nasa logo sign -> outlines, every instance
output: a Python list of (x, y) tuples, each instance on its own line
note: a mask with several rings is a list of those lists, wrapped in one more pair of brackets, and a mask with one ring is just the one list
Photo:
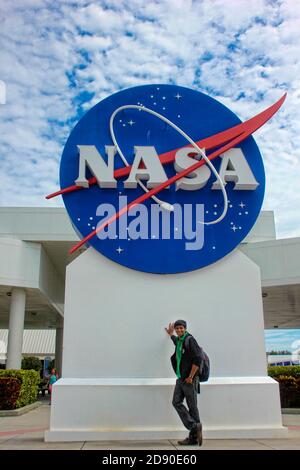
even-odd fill
[(217, 262), (237, 247), (252, 229), (261, 209), (265, 188), (265, 175), (262, 157), (251, 133), (261, 127), (280, 107), (285, 97), (247, 121), (241, 122), (235, 114), (213, 98), (194, 90), (173, 85), (145, 85), (124, 90), (106, 98), (93, 107), (78, 123), (70, 134), (62, 155), (60, 170), (61, 190), (49, 195), (47, 199), (61, 194), (70, 219), (81, 240), (70, 252), (75, 251), (84, 244), (90, 245), (103, 255), (116, 262), (130, 268), (151, 273), (170, 274), (195, 270)]

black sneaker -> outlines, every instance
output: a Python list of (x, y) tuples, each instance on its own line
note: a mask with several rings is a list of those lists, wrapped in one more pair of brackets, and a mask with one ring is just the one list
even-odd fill
[(188, 437), (181, 441), (178, 441), (178, 444), (181, 445), (197, 445), (198, 443), (198, 442), (196, 438), (192, 438)]

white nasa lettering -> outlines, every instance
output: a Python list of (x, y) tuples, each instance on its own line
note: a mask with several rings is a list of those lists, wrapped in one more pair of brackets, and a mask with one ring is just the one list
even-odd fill
[(105, 150), (108, 156), (108, 163), (106, 164), (103, 158), (94, 145), (78, 145), (79, 153), (79, 175), (75, 182), (76, 186), (89, 187), (89, 183), (86, 177), (86, 167), (88, 167), (91, 172), (96, 178), (100, 188), (117, 188), (117, 182), (114, 177), (114, 157), (116, 153), (116, 146), (105, 146)]
[[(220, 168), (219, 173), (220, 177), (224, 184), (231, 181), (235, 182), (233, 190), (255, 190), (259, 184), (256, 180), (244, 155), (240, 148), (233, 148), (222, 154), (220, 156), (222, 159)], [(213, 184), (211, 189), (215, 190), (220, 189), (220, 184), (218, 180), (213, 183)]]
[[(77, 186), (89, 187), (89, 183), (86, 177), (86, 166), (95, 177), (100, 188), (117, 188), (117, 182), (114, 176), (114, 158), (117, 151), (116, 146), (104, 146), (108, 157), (107, 164), (94, 145), (78, 145), (79, 153), (79, 175), (75, 182)], [(134, 146), (135, 156), (128, 178), (124, 182), (124, 188), (137, 188), (137, 180), (147, 180), (147, 188), (153, 188), (166, 181), (167, 177), (154, 146)], [(239, 148), (233, 148), (221, 155), (221, 163), (219, 173), (221, 179), (225, 185), (229, 182), (235, 182), (233, 190), (255, 190), (259, 184), (255, 178), (251, 169), (241, 149)], [(176, 183), (176, 190), (180, 189), (185, 190), (197, 190), (203, 188), (207, 183), (211, 175), (211, 170), (207, 165), (203, 165), (178, 181)], [(174, 168), (177, 173), (193, 165), (193, 161), (189, 155), (196, 153), (191, 147), (184, 147), (177, 151), (175, 157)], [(216, 190), (222, 189), (218, 180), (213, 183), (211, 189)], [(194, 158), (200, 159), (199, 155)]]
[[(192, 172), (186, 177), (181, 178), (180, 180), (176, 182), (176, 190), (180, 189), (189, 190), (195, 190), (200, 189), (205, 186), (211, 175), (211, 171), (207, 165), (204, 165)], [(195, 149), (189, 147), (185, 147), (178, 150), (175, 157), (174, 167), (177, 173), (187, 168), (193, 164), (190, 155), (195, 154)], [(196, 155), (195, 158), (200, 161), (201, 155)]]
[[(125, 188), (137, 188), (137, 179), (142, 180), (147, 180), (147, 188), (153, 188), (166, 181), (167, 180), (167, 176), (159, 160), (158, 155), (156, 151), (154, 146), (135, 146), (134, 148), (135, 156), (130, 173), (129, 177), (124, 183)], [(146, 168), (140, 168), (142, 162)]]

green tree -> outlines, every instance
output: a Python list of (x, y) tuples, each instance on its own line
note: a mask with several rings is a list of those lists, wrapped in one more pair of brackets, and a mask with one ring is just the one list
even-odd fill
[(285, 350), (281, 350), (275, 351), (277, 350), (272, 350), (267, 353), (269, 355), (290, 355), (292, 354), (291, 351)]
[(39, 372), (42, 370), (42, 363), (40, 359), (36, 357), (32, 356), (33, 357), (29, 356), (23, 358), (21, 368), (24, 370), (35, 370)]

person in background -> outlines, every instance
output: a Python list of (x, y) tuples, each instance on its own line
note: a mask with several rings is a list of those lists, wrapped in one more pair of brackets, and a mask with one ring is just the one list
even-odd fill
[(52, 387), (54, 383), (59, 379), (58, 374), (55, 368), (53, 368), (52, 367), (50, 376), (48, 380), (48, 388), (50, 395), (50, 400), (49, 405), (51, 405), (52, 393)]

